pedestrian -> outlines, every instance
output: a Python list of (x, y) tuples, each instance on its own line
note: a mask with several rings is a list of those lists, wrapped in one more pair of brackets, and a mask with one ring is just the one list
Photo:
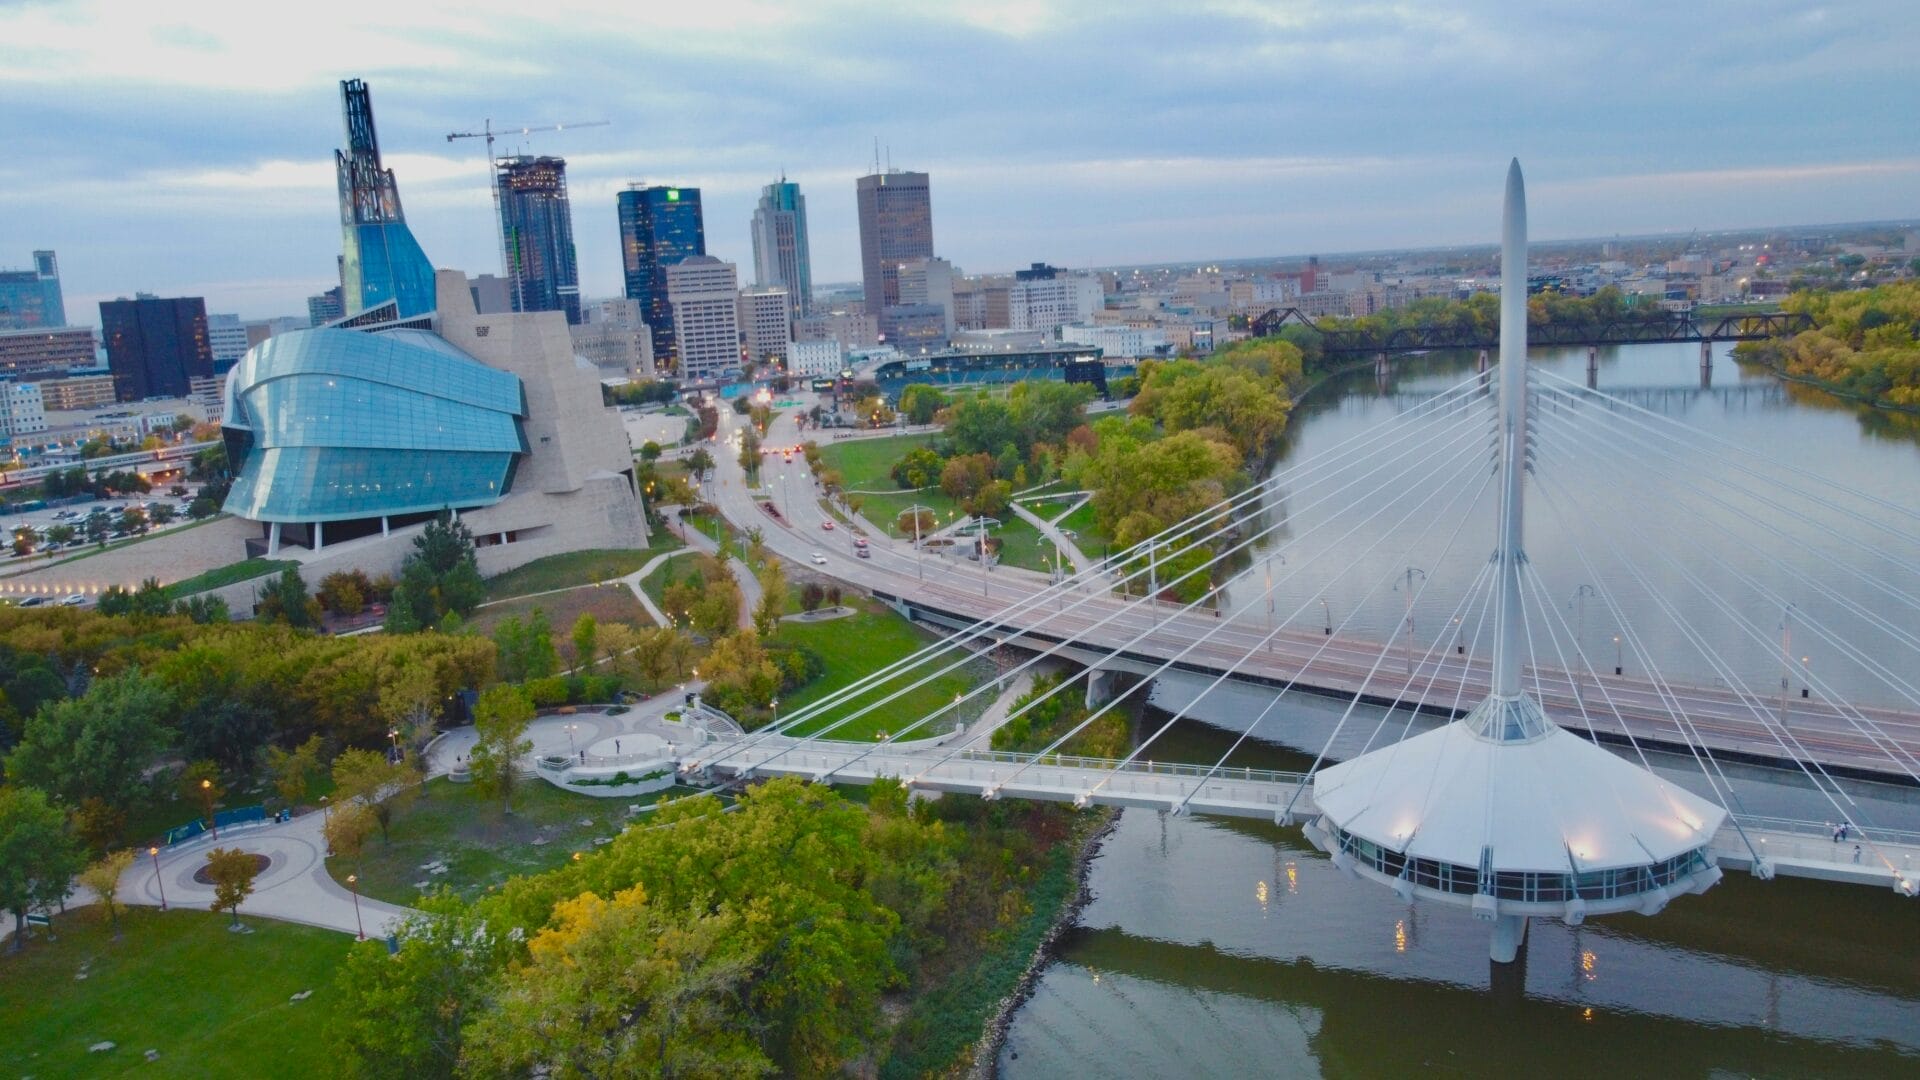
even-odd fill
[(1856, 844), (1853, 849), (1852, 860), (1853, 864), (1860, 864), (1862, 859), (1862, 850), (1860, 845)]

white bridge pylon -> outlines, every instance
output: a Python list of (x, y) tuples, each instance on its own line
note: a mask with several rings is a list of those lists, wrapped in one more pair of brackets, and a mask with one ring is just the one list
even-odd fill
[(1307, 836), (1342, 868), (1393, 887), (1401, 896), (1470, 907), (1475, 917), (1493, 923), (1490, 957), (1499, 964), (1514, 961), (1531, 917), (1557, 917), (1577, 926), (1588, 915), (1634, 910), (1654, 915), (1676, 894), (1705, 891), (1721, 877), (1711, 847), (1727, 811), (1551, 723), (1521, 683), (1527, 655), (1522, 587), (1528, 434), (1526, 205), (1521, 169), (1516, 159), (1507, 175), (1502, 242), (1498, 453), (1501, 493), (1495, 568), (1493, 693), (1468, 715), (1437, 729), (1316, 772), (1312, 797), (1321, 814), (1307, 825)]

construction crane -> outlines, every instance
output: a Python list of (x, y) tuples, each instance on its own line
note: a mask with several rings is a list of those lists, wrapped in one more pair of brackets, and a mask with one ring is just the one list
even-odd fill
[(509, 244), (501, 214), (499, 186), (498, 180), (492, 174), (497, 165), (493, 150), (495, 138), (515, 134), (526, 135), (538, 132), (558, 132), (576, 128), (607, 126), (610, 122), (606, 120), (558, 123), (547, 125), (513, 127), (494, 131), (489, 117), (484, 123), (482, 132), (449, 132), (445, 138), (450, 143), (460, 139), (484, 138), (490, 175), (489, 182), (493, 200), (496, 225), (500, 232), (500, 244), (502, 256), (502, 274), (512, 280), (513, 275), (509, 252)]

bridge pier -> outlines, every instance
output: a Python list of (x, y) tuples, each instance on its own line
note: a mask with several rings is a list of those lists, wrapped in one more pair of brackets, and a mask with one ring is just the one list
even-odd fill
[(1525, 944), (1529, 920), (1526, 916), (1512, 915), (1499, 915), (1494, 922), (1490, 943), (1490, 959), (1497, 964), (1512, 964)]
[(1599, 349), (1597, 345), (1589, 345), (1587, 351), (1586, 385), (1588, 389), (1597, 389), (1597, 385), (1599, 365)]
[(1390, 367), (1387, 353), (1383, 351), (1376, 354), (1375, 361), (1375, 373), (1377, 389), (1382, 394), (1387, 393), (1390, 385)]
[(1478, 352), (1476, 371), (1479, 374), (1484, 374), (1488, 371), (1490, 364), (1490, 350), (1482, 348)]
[(1706, 339), (1701, 342), (1699, 376), (1701, 389), (1710, 389), (1712, 384), (1712, 339)]

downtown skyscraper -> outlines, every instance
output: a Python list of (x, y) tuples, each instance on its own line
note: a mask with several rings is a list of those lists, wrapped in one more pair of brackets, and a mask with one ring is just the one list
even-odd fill
[(765, 186), (751, 223), (756, 288), (780, 288), (786, 290), (790, 313), (798, 318), (811, 312), (811, 277), (805, 199), (797, 184), (783, 178), (779, 182)]
[(678, 361), (673, 311), (668, 294), (667, 269), (686, 258), (706, 253), (699, 189), (655, 185), (631, 184), (617, 198), (626, 297), (637, 301), (651, 333), (655, 363), (663, 368)]
[(500, 159), (496, 174), (502, 240), (512, 309), (517, 312), (564, 311), (569, 324), (578, 325), (581, 318), (577, 270), (564, 158), (519, 156)]
[(898, 276), (901, 265), (910, 261), (934, 256), (929, 179), (929, 174), (889, 170), (857, 178), (856, 187), (865, 308), (877, 321), (884, 318), (887, 307), (900, 305)]
[(55, 251), (39, 250), (32, 253), (34, 267), (24, 270), (0, 270), (0, 329), (56, 328), (67, 325)]

